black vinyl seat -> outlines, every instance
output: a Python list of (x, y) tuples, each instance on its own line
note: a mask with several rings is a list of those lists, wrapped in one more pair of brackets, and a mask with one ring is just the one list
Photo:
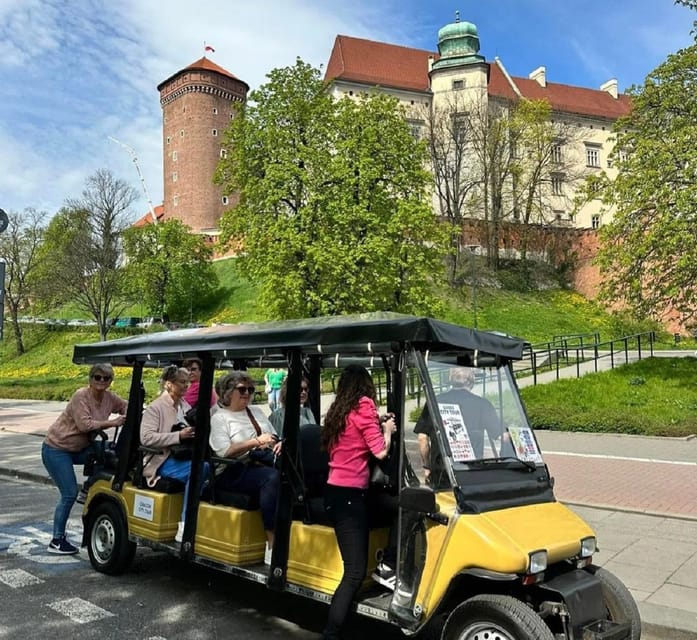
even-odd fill
[(330, 525), (324, 506), (324, 493), (329, 473), (329, 456), (326, 450), (322, 449), (320, 436), (321, 430), (320, 424), (307, 424), (300, 426), (299, 430), (298, 447), (303, 486), (303, 502), (295, 506), (293, 519), (300, 519), (307, 524), (315, 524)]

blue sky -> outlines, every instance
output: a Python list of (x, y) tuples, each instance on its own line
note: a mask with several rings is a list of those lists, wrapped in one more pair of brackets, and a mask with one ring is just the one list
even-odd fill
[[(185, 0), (0, 0), (0, 208), (19, 212), (30, 206), (54, 214), (67, 198), (80, 196), (86, 177), (104, 166), (142, 192), (136, 169), (127, 151), (107, 139), (111, 135), (134, 148), (154, 205), (162, 201), (162, 163), (161, 112), (156, 84), (202, 56), (204, 40), (217, 50), (208, 57), (256, 88), (271, 68), (293, 64), (297, 55), (316, 66), (327, 62), (335, 36), (340, 33), (436, 51), (438, 29), (454, 19), (455, 11), (478, 26), (483, 53), (489, 61), (498, 55), (512, 75), (525, 77), (540, 64), (546, 66), (548, 81), (595, 87), (614, 76), (622, 90), (641, 80), (670, 53), (691, 42), (692, 13), (668, 0), (455, 0), (353, 0), (349, 3), (332, 0), (207, 0), (196, 2)], [(144, 196), (134, 207), (134, 215), (148, 211)]]

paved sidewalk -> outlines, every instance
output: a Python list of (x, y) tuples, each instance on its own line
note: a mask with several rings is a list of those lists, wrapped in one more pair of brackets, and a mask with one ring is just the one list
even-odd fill
[[(546, 461), (555, 480), (555, 495), (578, 513), (596, 530), (600, 550), (593, 559), (620, 577), (631, 591), (639, 606), (644, 626), (657, 630), (658, 637), (697, 638), (697, 438), (677, 439), (542, 431), (537, 434)], [(40, 459), (41, 442), (46, 429), (66, 403), (0, 400), (0, 474), (51, 483)]]

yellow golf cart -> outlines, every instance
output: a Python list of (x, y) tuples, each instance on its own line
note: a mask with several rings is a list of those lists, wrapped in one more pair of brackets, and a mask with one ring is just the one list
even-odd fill
[[(613, 574), (592, 564), (597, 541), (589, 525), (554, 498), (553, 482), (523, 408), (510, 364), (522, 355), (523, 341), (422, 317), (379, 313), (363, 315), (190, 329), (142, 335), (75, 347), (73, 361), (78, 364), (105, 362), (132, 370), (127, 421), (111, 443), (98, 439), (87, 472), (83, 538), (94, 570), (113, 575), (127, 569), (138, 544), (162, 550), (182, 559), (323, 602), (329, 602), (343, 572), (335, 535), (325, 516), (321, 500), (327, 476), (327, 455), (319, 446), (319, 425), (299, 425), (301, 378), (309, 379), (311, 408), (318, 419), (330, 402), (333, 380), (344, 365), (356, 363), (369, 367), (378, 388), (380, 404), (397, 416), (398, 435), (388, 462), (375, 469), (370, 492), (372, 501), (371, 552), (367, 575), (372, 573), (391, 539), (396, 547), (396, 583), (393, 591), (367, 579), (355, 603), (358, 614), (392, 623), (407, 633), (453, 640), (638, 640), (642, 631), (638, 610), (628, 590)], [(204, 460), (215, 467), (226, 462), (212, 457), (208, 448), (210, 388), (223, 369), (263, 369), (274, 366), (288, 370), (287, 392), (272, 565), (264, 564), (265, 538), (258, 506), (248, 497), (216, 489), (214, 476), (203, 478)], [(142, 479), (143, 458), (152, 453), (140, 444), (139, 431), (143, 402), (142, 374), (145, 367), (162, 367), (195, 356), (203, 361), (191, 479), (192, 486), (207, 485), (203, 493), (189, 491), (183, 541), (174, 541), (183, 501), (183, 485), (163, 479), (152, 489)]]

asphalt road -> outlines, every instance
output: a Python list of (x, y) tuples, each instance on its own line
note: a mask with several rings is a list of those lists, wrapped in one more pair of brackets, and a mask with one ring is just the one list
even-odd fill
[[(105, 576), (92, 570), (85, 549), (77, 557), (58, 557), (46, 554), (45, 547), (51, 535), (51, 519), (57, 493), (54, 488), (46, 485), (0, 478), (0, 601), (2, 605), (0, 636), (3, 640), (26, 640), (61, 637), (78, 639), (195, 640), (235, 637), (244, 640), (277, 638), (305, 640), (318, 639), (327, 614), (327, 606), (287, 594), (276, 594), (263, 587), (238, 578), (172, 559), (168, 554), (139, 549), (132, 567), (121, 576)], [(371, 620), (355, 617), (347, 631), (346, 640), (355, 640), (378, 637), (385, 640), (396, 640), (404, 637), (398, 630)], [(642, 636), (643, 640), (684, 640), (689, 637), (662, 629), (657, 635), (648, 629)], [(80, 539), (82, 528), (77, 505), (69, 523), (69, 534), (75, 542)]]
[[(0, 617), (0, 639), (5, 640), (26, 640), (55, 637), (80, 639), (193, 640), (234, 637), (244, 640), (278, 638), (304, 640), (318, 639), (328, 611), (325, 605), (287, 594), (275, 594), (262, 586), (195, 565), (188, 565), (164, 553), (139, 548), (132, 567), (121, 576), (105, 576), (92, 570), (84, 548), (77, 557), (59, 557), (47, 554), (44, 549), (51, 536), (51, 518), (58, 491), (49, 486), (0, 478), (0, 598), (2, 613)], [(346, 635), (348, 640), (378, 637), (388, 640), (404, 638), (399, 631), (376, 622), (356, 617)], [(82, 531), (79, 506), (75, 506), (69, 525), (69, 538), (78, 542)]]

